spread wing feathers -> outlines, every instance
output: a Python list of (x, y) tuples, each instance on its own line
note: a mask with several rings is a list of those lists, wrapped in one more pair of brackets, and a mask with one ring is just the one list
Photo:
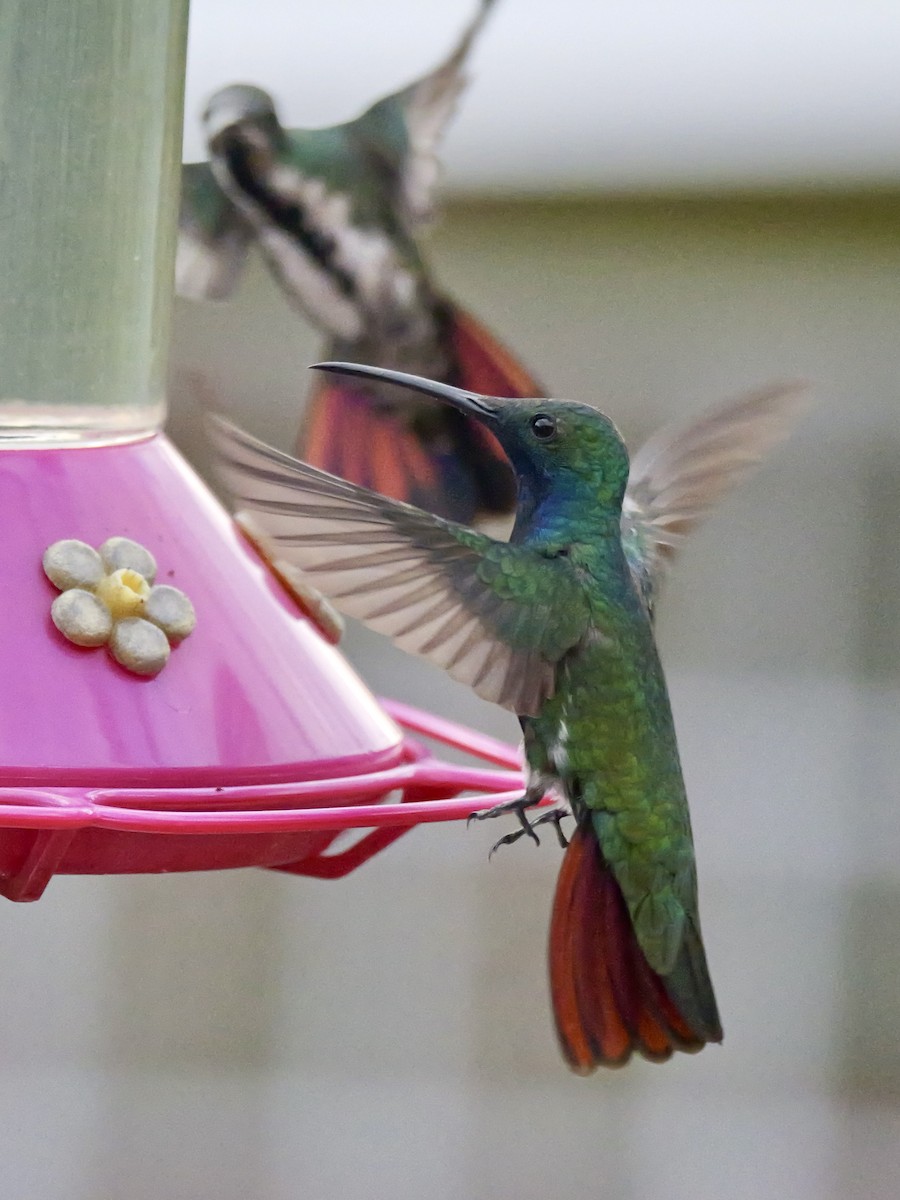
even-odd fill
[(751, 475), (768, 453), (787, 438), (810, 401), (805, 384), (777, 385), (751, 394), (709, 412), (684, 430), (665, 428), (648, 440), (633, 458), (623, 512), (623, 541), (632, 567), (637, 573), (649, 596), (683, 540), (716, 502)]
[(250, 233), (249, 226), (219, 187), (207, 162), (183, 165), (175, 280), (177, 293), (190, 300), (223, 299), (230, 294), (245, 260)]
[(567, 559), (544, 557), (526, 547), (510, 545), (340, 480), (265, 445), (218, 416), (208, 419), (221, 473), (239, 508), (265, 533), (278, 559), (302, 568), (339, 609), (391, 637), (399, 646), (440, 666), (483, 697), (522, 715), (534, 715), (555, 687), (556, 664), (586, 633), (589, 620), (588, 602)]
[(452, 52), (437, 68), (412, 84), (373, 105), (361, 119), (360, 132), (369, 127), (372, 131), (390, 129), (398, 117), (404, 132), (402, 153), (398, 155), (395, 142), (392, 167), (396, 177), (397, 202), (408, 225), (414, 227), (429, 220), (433, 215), (435, 187), (440, 174), (437, 148), (445, 129), (455, 110), (457, 100), (467, 82), (464, 62), (495, 0), (481, 0), (479, 8)]

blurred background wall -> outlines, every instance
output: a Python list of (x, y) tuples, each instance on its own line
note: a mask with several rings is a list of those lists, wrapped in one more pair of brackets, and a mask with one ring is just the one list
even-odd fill
[[(773, 379), (813, 380), (819, 405), (790, 444), (692, 539), (667, 586), (659, 625), (694, 816), (705, 936), (726, 1030), (725, 1044), (657, 1068), (641, 1062), (585, 1080), (568, 1075), (553, 1044), (544, 971), (546, 925), (559, 851), (519, 844), (486, 861), (495, 829), (425, 826), (343, 882), (329, 883), (257, 873), (105, 880), (56, 879), (38, 905), (1, 908), (0, 1145), (11, 1194), (51, 1200), (421, 1200), (889, 1200), (900, 1192), (900, 650), (900, 567), (896, 548), (900, 493), (897, 338), (900, 321), (900, 93), (884, 40), (900, 21), (889, 4), (551, 4), (504, 0), (489, 27), (447, 148), (449, 200), (428, 247), (437, 276), (517, 347), (556, 394), (596, 402), (616, 418), (633, 446), (662, 422)], [(308, 5), (195, 0), (187, 130), (205, 91), (237, 77), (299, 91), (284, 107), (290, 122), (337, 120), (436, 61), (469, 11), (463, 2)], [(289, 447), (317, 341), (255, 262), (234, 301), (221, 306), (177, 305), (169, 430), (194, 462), (206, 466), (192, 380), (201, 372), (225, 407), (256, 433)], [(353, 627), (346, 650), (372, 687), (513, 739), (516, 723), (435, 671)], [(356, 88), (347, 105), (299, 90), (309, 67)]]

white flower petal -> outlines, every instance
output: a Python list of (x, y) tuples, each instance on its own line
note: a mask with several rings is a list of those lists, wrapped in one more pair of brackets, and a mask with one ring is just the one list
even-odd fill
[(90, 591), (78, 588), (69, 588), (56, 597), (51, 607), (51, 618), (58, 629), (67, 639), (80, 646), (93, 647), (104, 644), (109, 638), (112, 628), (112, 618), (110, 612), (100, 599)]
[(151, 589), (144, 605), (143, 616), (156, 625), (172, 640), (179, 641), (187, 637), (196, 627), (196, 616), (192, 603), (182, 591), (169, 585), (157, 585)]
[(79, 588), (93, 590), (104, 576), (104, 566), (100, 555), (91, 546), (77, 539), (65, 539), (56, 542), (47, 548), (43, 556), (43, 569), (50, 580), (58, 589)]
[(125, 668), (139, 675), (155, 675), (165, 666), (170, 654), (169, 642), (162, 630), (155, 625), (141, 618), (126, 618), (115, 623), (109, 643), (110, 650), (114, 658)]
[(157, 564), (152, 554), (137, 542), (124, 537), (111, 537), (102, 544), (99, 552), (107, 571), (112, 573), (121, 569), (130, 569), (144, 576), (148, 584), (152, 584), (156, 576)]

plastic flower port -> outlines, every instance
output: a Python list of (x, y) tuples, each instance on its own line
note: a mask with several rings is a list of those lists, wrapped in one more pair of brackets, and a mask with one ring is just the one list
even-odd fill
[(172, 645), (184, 639), (194, 630), (196, 619), (192, 603), (182, 591), (167, 585), (154, 585), (157, 567), (153, 555), (139, 544), (125, 537), (113, 537), (104, 542), (98, 550), (76, 539), (65, 539), (52, 544), (43, 555), (44, 572), (60, 593), (51, 606), (51, 617), (58, 630), (70, 641), (85, 648), (107, 644), (113, 657), (127, 670), (145, 676), (156, 675), (167, 663)]

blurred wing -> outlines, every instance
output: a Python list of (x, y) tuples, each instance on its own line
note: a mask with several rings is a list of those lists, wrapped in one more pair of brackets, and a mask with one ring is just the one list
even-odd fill
[(810, 402), (806, 385), (791, 383), (756, 392), (714, 410), (683, 430), (665, 428), (646, 442), (632, 460), (622, 519), (623, 539), (627, 555), (647, 598), (651, 600), (661, 577), (682, 542), (714, 504), (751, 475), (769, 452), (785, 440)]
[(355, 132), (365, 140), (395, 179), (396, 203), (407, 225), (412, 228), (430, 219), (433, 214), (435, 188), (440, 172), (437, 148), (446, 127), (455, 110), (458, 97), (468, 81), (464, 65), (471, 48), (495, 0), (481, 0), (478, 10), (450, 55), (434, 70), (414, 83), (376, 103), (355, 123)]
[(339, 609), (392, 638), (397, 645), (440, 666), (483, 697), (522, 715), (535, 715), (554, 689), (557, 663), (585, 634), (590, 620), (586, 597), (567, 558), (546, 558), (525, 547), (509, 545), (340, 480), (271, 448), (216, 416), (209, 423), (223, 477), (239, 508), (263, 531), (278, 559), (302, 568)]
[(207, 162), (185, 164), (182, 169), (182, 185), (176, 265), (176, 292), (189, 300), (222, 299), (229, 295), (242, 268), (250, 235), (249, 227), (218, 185)]

